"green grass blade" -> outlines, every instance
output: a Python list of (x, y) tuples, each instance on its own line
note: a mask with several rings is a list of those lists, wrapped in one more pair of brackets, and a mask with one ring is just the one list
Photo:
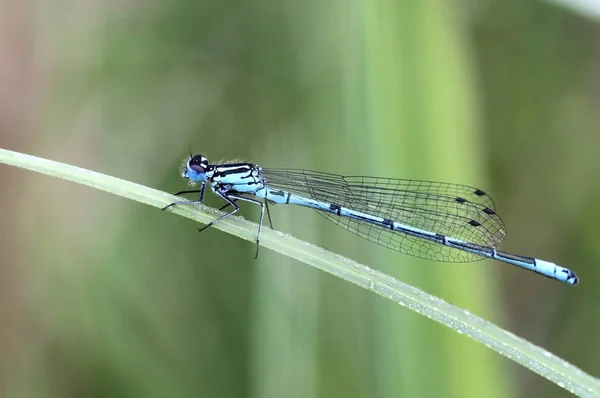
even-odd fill
[[(591, 376), (560, 358), (541, 348), (466, 311), (449, 304), (442, 300), (375, 270), (323, 249), (281, 233), (264, 228), (261, 238), (261, 245), (283, 254), (374, 292), (452, 329), (481, 343), (546, 378), (561, 387), (581, 397), (600, 397), (600, 380)], [(159, 208), (163, 207), (176, 199), (173, 195), (124, 180), (73, 166), (11, 151), (0, 149), (0, 162), (86, 185)], [(247, 240), (255, 241), (257, 225), (237, 217), (231, 217), (214, 227)], [(215, 218), (218, 212), (203, 205), (176, 207), (173, 212), (205, 224)]]

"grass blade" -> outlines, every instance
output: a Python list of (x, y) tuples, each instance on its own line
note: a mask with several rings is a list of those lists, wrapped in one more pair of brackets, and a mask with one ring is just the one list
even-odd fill
[[(261, 245), (324, 271), (374, 292), (477, 341), (546, 378), (561, 387), (581, 397), (600, 397), (600, 381), (551, 353), (485, 320), (414, 287), (403, 283), (389, 276), (326, 250), (275, 231), (265, 228), (261, 236)], [(89, 186), (152, 206), (161, 208), (175, 200), (173, 195), (111, 176), (73, 166), (0, 148), (0, 163), (14, 166)], [(215, 225), (215, 228), (250, 241), (255, 241), (257, 225), (237, 217), (232, 217)], [(176, 207), (172, 212), (202, 223), (207, 223), (221, 213), (204, 205)]]

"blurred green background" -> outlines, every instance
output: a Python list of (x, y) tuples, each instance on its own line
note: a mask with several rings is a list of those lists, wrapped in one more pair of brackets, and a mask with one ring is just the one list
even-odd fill
[[(190, 0), (4, 2), (0, 16), (0, 146), (80, 166), (171, 192), (187, 187), (178, 174), (189, 147), (213, 160), (243, 157), (267, 167), (298, 167), (339, 173), (449, 181), (479, 186), (493, 197), (510, 233), (502, 249), (558, 262), (577, 271), (582, 283), (575, 289), (505, 264), (488, 261), (463, 264), (443, 264), (411, 258), (365, 242), (305, 209), (271, 207), (275, 228), (377, 268), (485, 318), (561, 356), (591, 374), (600, 375), (600, 245), (600, 156), (600, 20), (560, 5), (530, 1), (406, 1)], [(199, 235), (192, 221), (88, 188), (9, 167), (0, 167), (0, 254), (0, 396), (9, 397), (564, 397), (564, 390), (469, 339), (374, 294), (265, 249), (255, 262), (254, 245), (213, 229)], [(256, 221), (258, 209), (245, 205), (242, 216)], [(221, 205), (210, 195), (208, 205)]]

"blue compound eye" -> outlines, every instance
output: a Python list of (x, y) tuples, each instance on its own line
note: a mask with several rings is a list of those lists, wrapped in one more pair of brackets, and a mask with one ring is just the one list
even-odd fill
[(192, 155), (189, 159), (183, 169), (182, 174), (183, 178), (189, 179), (194, 182), (201, 182), (206, 181), (207, 177), (206, 173), (209, 166), (207, 158), (201, 155)]

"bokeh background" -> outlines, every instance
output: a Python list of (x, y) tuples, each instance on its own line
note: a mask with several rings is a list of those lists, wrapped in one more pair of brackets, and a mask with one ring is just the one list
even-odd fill
[[(575, 288), (496, 262), (445, 264), (411, 258), (360, 240), (308, 210), (272, 207), (275, 227), (381, 270), (481, 316), (561, 356), (591, 374), (600, 375), (600, 155), (600, 17), (591, 9), (573, 9), (569, 2), (477, 0), (454, 1), (270, 0), (22, 1), (0, 1), (0, 146), (88, 168), (171, 192), (187, 187), (179, 177), (181, 162), (190, 148), (215, 160), (244, 157), (267, 167), (297, 167), (340, 173), (450, 181), (479, 186), (493, 197), (510, 233), (502, 249), (562, 263), (579, 273), (581, 285)], [(0, 393), (1, 397), (565, 397), (569, 393), (475, 342), (374, 294), (265, 249), (253, 261), (254, 245), (216, 230), (198, 233), (192, 221), (92, 189), (3, 165), (0, 169)], [(242, 216), (256, 220), (259, 211), (246, 205)]]

